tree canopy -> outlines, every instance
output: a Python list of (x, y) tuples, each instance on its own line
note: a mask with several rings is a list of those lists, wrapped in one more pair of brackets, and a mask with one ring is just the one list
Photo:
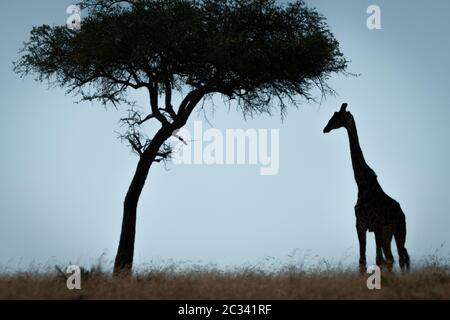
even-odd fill
[[(15, 66), (16, 71), (23, 75), (33, 72), (38, 74), (38, 80), (47, 80), (81, 96), (83, 100), (98, 100), (104, 103), (120, 104), (127, 101), (127, 89), (147, 88), (155, 105), (159, 94), (165, 94), (168, 105), (172, 89), (181, 89), (185, 86), (211, 93), (220, 93), (231, 99), (238, 99), (240, 107), (247, 112), (267, 112), (276, 104), (284, 108), (298, 96), (310, 99), (310, 89), (316, 85), (323, 93), (330, 92), (325, 80), (333, 73), (346, 71), (347, 62), (339, 48), (339, 44), (327, 26), (324, 17), (314, 10), (307, 7), (303, 1), (298, 1), (282, 6), (271, 0), (139, 0), (131, 1), (103, 0), (84, 0), (79, 5), (89, 13), (84, 19), (80, 30), (71, 30), (65, 26), (52, 26), (45, 25), (33, 28), (30, 39), (25, 45), (20, 59)], [(175, 116), (170, 106), (166, 105), (168, 116)], [(162, 122), (163, 117), (154, 112)]]

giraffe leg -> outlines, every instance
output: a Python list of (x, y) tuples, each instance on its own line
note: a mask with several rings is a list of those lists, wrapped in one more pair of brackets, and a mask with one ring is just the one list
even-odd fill
[(389, 227), (388, 229), (383, 230), (382, 237), (382, 245), (384, 254), (386, 258), (386, 263), (387, 269), (390, 273), (392, 271), (394, 260), (391, 249), (391, 243), (393, 235), (393, 234)]
[(399, 262), (402, 272), (408, 271), (410, 267), (410, 259), (407, 251), (405, 247), (406, 235), (406, 225), (404, 219), (396, 228), (394, 234), (395, 239), (398, 253), (399, 257)]
[(364, 225), (360, 223), (357, 223), (357, 227), (356, 225), (358, 237), (360, 249), (359, 267), (361, 275), (366, 273), (366, 229)]
[(383, 257), (382, 246), (382, 231), (380, 230), (376, 230), (375, 233), (376, 251), (376, 264), (381, 268), (383, 268), (385, 264), (385, 261)]

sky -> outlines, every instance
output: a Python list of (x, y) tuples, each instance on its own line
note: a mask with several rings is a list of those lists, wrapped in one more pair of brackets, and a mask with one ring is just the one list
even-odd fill
[[(299, 109), (291, 108), (283, 121), (277, 114), (245, 120), (237, 110), (229, 109), (218, 98), (213, 112), (209, 101), (205, 103), (206, 122), (204, 113), (194, 113), (186, 129), (193, 128), (194, 121), (202, 121), (205, 130), (212, 126), (222, 131), (235, 128), (279, 130), (279, 170), (277, 175), (262, 176), (257, 165), (154, 165), (139, 202), (135, 254), (135, 266), (176, 263), (180, 264), (213, 265), (222, 268), (238, 266), (273, 266), (291, 263), (320, 263), (321, 259), (336, 263), (357, 266), (358, 250), (354, 211), (357, 195), (346, 134), (343, 129), (324, 135), (322, 129), (342, 102), (347, 102), (357, 124), (361, 145), (367, 161), (375, 171), (384, 190), (400, 203), (406, 215), (408, 232), (406, 245), (413, 263), (435, 252), (445, 256), (449, 254), (450, 160), (450, 91), (448, 87), (450, 40), (446, 35), (450, 29), (450, 2), (445, 0), (427, 1), (308, 0), (308, 4), (323, 14), (350, 63), (348, 70), (358, 77), (338, 75), (331, 77), (330, 84), (338, 94), (320, 103), (303, 104)], [(63, 89), (48, 89), (46, 84), (34, 82), (32, 77), (21, 79), (12, 71), (12, 62), (18, 58), (18, 52), (33, 26), (42, 24), (61, 25), (67, 20), (66, 8), (72, 1), (52, 0), (30, 1), (0, 1), (0, 109), (0, 270), (12, 270), (63, 263), (94, 264), (102, 258), (107, 265), (114, 259), (119, 239), (123, 199), (137, 164), (137, 158), (117, 137), (120, 118), (124, 116), (126, 108), (106, 109), (97, 103), (75, 104), (76, 98), (66, 95)], [(366, 25), (368, 5), (377, 4), (381, 10), (381, 30), (369, 30)], [(367, 251), (368, 263), (375, 263), (374, 236), (369, 234)], [(140, 106), (147, 107), (145, 94), (133, 94)]]

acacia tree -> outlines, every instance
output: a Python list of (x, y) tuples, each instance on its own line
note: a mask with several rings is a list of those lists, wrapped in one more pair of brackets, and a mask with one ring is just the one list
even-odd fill
[[(79, 30), (71, 30), (65, 26), (39, 26), (32, 29), (30, 38), (24, 45), (19, 59), (15, 63), (15, 71), (22, 76), (36, 73), (38, 81), (47, 81), (52, 85), (65, 88), (85, 101), (98, 101), (105, 105), (130, 104), (128, 93), (132, 90), (146, 90), (149, 98), (148, 114), (130, 108), (128, 117), (122, 120), (129, 128), (123, 136), (140, 159), (123, 203), (123, 219), (120, 240), (113, 272), (131, 271), (133, 261), (137, 204), (152, 163), (169, 159), (171, 150), (166, 142), (174, 131), (185, 126), (192, 112), (201, 101), (212, 94), (221, 94), (227, 101), (236, 101), (236, 106), (246, 114), (270, 113), (274, 108), (280, 108), (282, 115), (290, 104), (296, 106), (298, 102), (313, 99), (312, 90), (317, 87), (323, 95), (333, 92), (326, 82), (332, 73), (346, 73), (347, 61), (339, 49), (339, 44), (327, 26), (324, 17), (298, 0), (283, 6), (273, 0), (84, 0), (79, 4), (87, 13)], [(172, 92), (182, 94), (183, 101), (177, 106), (173, 106)], [(145, 134), (151, 122), (158, 123), (158, 129), (149, 136)]]

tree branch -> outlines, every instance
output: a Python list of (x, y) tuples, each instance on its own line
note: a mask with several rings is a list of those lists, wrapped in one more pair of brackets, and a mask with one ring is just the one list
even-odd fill
[[(134, 141), (131, 137), (128, 137), (127, 139), (132, 147), (134, 151), (135, 151), (141, 156), (143, 155), (142, 146), (139, 142)], [(140, 145), (141, 147), (138, 146)], [(137, 141), (139, 141), (138, 139)]]
[(173, 108), (172, 103), (172, 87), (170, 82), (166, 80), (165, 85), (165, 109), (169, 114), (172, 118), (174, 120), (175, 120), (177, 116)]
[(160, 158), (155, 158), (153, 161), (158, 163), (166, 160), (170, 157), (171, 153), (171, 151), (168, 151), (164, 152), (158, 152), (156, 156)]
[(147, 86), (149, 93), (150, 99), (150, 103), (153, 116), (164, 126), (165, 125), (169, 125), (168, 121), (160, 111), (160, 109), (158, 106), (158, 94), (157, 83), (153, 83), (152, 85)]
[(178, 113), (178, 117), (174, 124), (177, 129), (178, 129), (184, 126), (193, 110), (203, 97), (209, 93), (213, 93), (215, 91), (211, 91), (204, 88), (199, 88), (192, 91), (186, 96), (180, 105)]

